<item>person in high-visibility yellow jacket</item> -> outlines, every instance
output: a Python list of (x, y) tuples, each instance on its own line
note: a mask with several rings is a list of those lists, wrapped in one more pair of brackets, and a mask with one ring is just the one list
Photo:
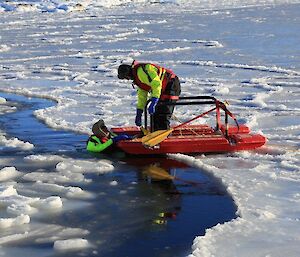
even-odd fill
[(141, 126), (141, 121), (143, 110), (144, 110), (149, 96), (152, 99), (148, 109), (149, 114), (153, 116), (154, 126), (154, 130), (169, 129), (170, 127), (170, 120), (174, 109), (174, 105), (166, 105), (177, 101), (181, 92), (181, 88), (179, 80), (172, 70), (150, 63), (139, 63), (135, 61), (131, 65), (121, 64), (118, 69), (118, 79), (124, 79), (133, 80), (133, 84), (138, 85), (138, 91), (137, 108), (135, 122), (136, 126)]
[(131, 137), (125, 134), (118, 135), (111, 133), (105, 125), (103, 120), (100, 120), (94, 124), (92, 128), (93, 133), (89, 138), (86, 145), (86, 149), (91, 152), (99, 153), (105, 150), (112, 145), (117, 143), (122, 140), (127, 140), (131, 138)]

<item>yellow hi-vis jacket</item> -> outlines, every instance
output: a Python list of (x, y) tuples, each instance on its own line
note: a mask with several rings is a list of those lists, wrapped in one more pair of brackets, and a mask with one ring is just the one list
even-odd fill
[[(143, 110), (147, 102), (149, 94), (150, 92), (150, 97), (153, 97), (161, 99), (170, 99), (171, 96), (165, 95), (164, 92), (169, 79), (175, 77), (175, 74), (170, 70), (159, 66), (154, 64), (146, 63), (139, 63), (133, 62), (133, 73), (134, 79), (133, 83), (138, 86), (138, 95), (137, 108)], [(172, 96), (172, 99), (174, 99), (175, 96)], [(178, 99), (177, 95), (176, 99)]]

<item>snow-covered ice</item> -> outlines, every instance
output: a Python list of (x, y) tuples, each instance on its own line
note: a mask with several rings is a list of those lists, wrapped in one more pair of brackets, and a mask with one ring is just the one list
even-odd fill
[(78, 238), (74, 238), (76, 239), (59, 240), (55, 241), (54, 244), (54, 249), (60, 251), (72, 250), (72, 251), (84, 248), (90, 247), (89, 243), (86, 239)]
[[(190, 257), (227, 256), (284, 256), (295, 257), (300, 255), (299, 241), (300, 197), (299, 142), (300, 90), (300, 35), (300, 0), (272, 0), (198, 1), (190, 0), (150, 1), (146, 0), (84, 1), (46, 1), (0, 1), (0, 91), (25, 95), (29, 97), (40, 97), (56, 101), (54, 106), (35, 111), (35, 116), (51, 127), (89, 134), (92, 124), (100, 118), (104, 119), (108, 126), (134, 125), (136, 94), (128, 82), (117, 80), (117, 67), (123, 61), (129, 63), (134, 59), (155, 62), (173, 69), (182, 81), (182, 95), (211, 95), (229, 102), (229, 109), (243, 122), (250, 126), (253, 131), (264, 134), (268, 139), (267, 145), (258, 151), (193, 157), (181, 155), (171, 156), (195, 166), (219, 178), (237, 203), (239, 218), (207, 229), (206, 234), (195, 238), (191, 245)], [(12, 158), (0, 158), (0, 205), (2, 209), (0, 219), (0, 234), (4, 228), (17, 229), (10, 234), (6, 233), (0, 235), (0, 253), (11, 257), (5, 248), (6, 243), (31, 239), (41, 242), (52, 242), (54, 250), (72, 250), (74, 243), (81, 249), (92, 247), (85, 237), (89, 231), (78, 228), (39, 223), (35, 219), (51, 210), (62, 211), (73, 201), (83, 202), (93, 198), (93, 193), (83, 190), (80, 185), (93, 182), (86, 176), (91, 173), (100, 174), (113, 171), (114, 165), (104, 160), (78, 160), (67, 157), (43, 155), (32, 155), (34, 144), (9, 136), (0, 129), (0, 149), (29, 151), (23, 161), (33, 167), (38, 164), (53, 164), (56, 168), (50, 173), (42, 170), (18, 171)], [(17, 111), (16, 106), (0, 95), (0, 114)], [(200, 110), (184, 107), (176, 109), (175, 115), (182, 121)], [(111, 181), (110, 186), (118, 186), (118, 181)], [(33, 193), (32, 197), (24, 196), (27, 191)], [(31, 226), (27, 232), (21, 229), (25, 226)]]
[(7, 147), (15, 148), (19, 148), (25, 150), (30, 150), (34, 148), (34, 145), (29, 142), (25, 142), (16, 138), (7, 138), (4, 133), (0, 131), (0, 145), (5, 145)]
[(15, 167), (5, 167), (0, 170), (0, 182), (1, 182), (12, 179), (21, 175), (22, 174), (18, 171), (17, 171)]
[(27, 224), (30, 222), (30, 217), (28, 215), (20, 214), (22, 215), (15, 217), (17, 218), (1, 218), (0, 221), (0, 228), (3, 229), (13, 226)]

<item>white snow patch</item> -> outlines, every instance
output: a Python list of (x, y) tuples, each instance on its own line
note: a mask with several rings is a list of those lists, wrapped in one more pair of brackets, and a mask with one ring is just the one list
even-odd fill
[(37, 212), (37, 210), (54, 211), (62, 208), (63, 204), (61, 198), (58, 196), (52, 196), (42, 199), (38, 197), (29, 197), (21, 195), (16, 190), (14, 185), (0, 185), (0, 206), (6, 207), (8, 213), (17, 214), (17, 215), (26, 214), (32, 214)]
[(33, 207), (29, 204), (25, 203), (23, 204), (19, 202), (15, 203), (13, 203), (8, 206), (6, 210), (8, 211), (6, 212), (12, 214), (16, 215), (20, 215), (24, 214), (31, 215), (38, 213), (39, 210), (37, 208)]
[[(0, 52), (5, 52), (10, 50), (10, 47), (6, 45), (0, 45)], [(1, 103), (1, 98), (0, 101)]]
[(113, 182), (112, 180), (109, 184), (112, 186), (117, 186), (118, 184), (118, 183), (115, 179)]
[(285, 69), (280, 67), (272, 66), (271, 67), (260, 65), (237, 64), (231, 63), (217, 63), (213, 61), (176, 61), (173, 63), (180, 64), (190, 65), (199, 66), (215, 67), (222, 68), (231, 68), (247, 70), (270, 72), (272, 72), (281, 74), (294, 75), (299, 76), (300, 74), (297, 70)]
[(222, 95), (228, 95), (230, 91), (230, 89), (224, 85), (222, 85), (218, 86), (215, 90), (215, 94)]
[(91, 246), (88, 241), (88, 240), (81, 238), (73, 238), (75, 239), (59, 240), (55, 241), (54, 244), (54, 249), (60, 251), (74, 251), (80, 249), (88, 248), (91, 247)]
[(86, 197), (90, 197), (88, 193), (78, 188), (71, 187), (55, 186), (52, 184), (63, 183), (90, 183), (91, 179), (85, 178), (84, 174), (89, 173), (104, 174), (113, 171), (114, 167), (110, 161), (106, 160), (99, 160), (93, 159), (89, 160), (85, 160), (66, 158), (62, 156), (52, 155), (30, 155), (25, 158), (25, 160), (30, 162), (37, 163), (51, 163), (55, 164), (55, 172), (43, 172), (41, 171), (31, 172), (24, 175), (23, 179), (31, 181), (42, 182), (48, 185), (47, 188), (50, 189), (50, 185), (57, 192), (62, 192), (66, 194), (70, 197), (77, 197), (81, 194), (83, 198)]
[[(23, 142), (25, 141), (20, 140), (17, 138), (13, 138), (7, 139), (4, 134), (0, 134), (0, 145), (4, 145), (6, 147), (14, 148), (18, 148), (24, 150), (32, 150), (34, 147), (34, 145), (28, 142)], [(1, 133), (1, 130), (0, 132)]]
[(77, 228), (70, 228), (58, 225), (41, 223), (37, 226), (31, 222), (31, 226), (26, 229), (26, 232), (22, 233), (16, 233), (8, 235), (4, 235), (0, 237), (0, 245), (8, 244), (19, 244), (20, 241), (24, 240), (29, 240), (33, 243), (53, 243), (58, 240), (66, 240), (72, 238), (82, 237), (90, 233), (88, 230)]
[(0, 185), (0, 196), (1, 198), (6, 197), (14, 196), (18, 194), (16, 189), (15, 189), (13, 185)]
[(38, 181), (32, 187), (41, 191), (47, 191), (52, 193), (61, 194), (65, 195), (65, 196), (70, 198), (87, 199), (93, 198), (93, 195), (90, 193), (85, 191), (81, 188), (80, 187), (68, 186), (63, 186), (49, 183), (45, 183)]
[(58, 162), (64, 160), (65, 158), (61, 156), (57, 155), (52, 155), (46, 154), (48, 155), (29, 155), (24, 158), (24, 160), (33, 162), (42, 163), (47, 163)]
[(5, 98), (1, 97), (0, 98), (0, 104), (5, 104), (7, 101)]
[(27, 231), (23, 233), (21, 233), (13, 234), (5, 236), (0, 237), (0, 245), (4, 245), (4, 244), (17, 242), (21, 240), (23, 240), (27, 238), (28, 238), (29, 234), (29, 232)]
[(32, 206), (39, 209), (44, 210), (52, 211), (57, 209), (61, 209), (63, 205), (61, 198), (57, 196), (52, 196), (45, 199), (42, 199), (33, 203)]
[(84, 160), (78, 160), (70, 159), (65, 161), (59, 162), (56, 166), (56, 170), (63, 173), (67, 172), (84, 173), (95, 173), (102, 174), (110, 172), (114, 170), (114, 166), (109, 162), (106, 160), (94, 160), (90, 161)]
[(15, 218), (0, 218), (0, 230), (3, 229), (5, 229), (14, 226), (19, 226), (21, 225), (30, 223), (30, 217), (27, 215), (21, 214), (21, 215)]
[(55, 183), (80, 182), (88, 183), (91, 180), (86, 179), (83, 174), (78, 173), (66, 172), (62, 173), (58, 172), (32, 172), (24, 175), (23, 178), (24, 180), (40, 182)]
[(0, 170), (0, 182), (1, 182), (13, 179), (14, 178), (19, 177), (22, 173), (18, 171), (17, 171), (15, 167), (5, 167)]

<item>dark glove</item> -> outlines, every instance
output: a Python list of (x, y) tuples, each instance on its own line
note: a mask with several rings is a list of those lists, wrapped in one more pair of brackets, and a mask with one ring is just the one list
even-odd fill
[(152, 97), (151, 100), (150, 107), (149, 105), (148, 111), (150, 115), (153, 115), (155, 113), (155, 109), (157, 104), (159, 100), (158, 98)]
[(141, 126), (141, 123), (143, 110), (139, 109), (137, 109), (135, 120), (136, 127), (137, 126)]
[(119, 135), (112, 138), (113, 143), (116, 143), (122, 140), (126, 140), (131, 138), (127, 135), (123, 134), (121, 135)]

